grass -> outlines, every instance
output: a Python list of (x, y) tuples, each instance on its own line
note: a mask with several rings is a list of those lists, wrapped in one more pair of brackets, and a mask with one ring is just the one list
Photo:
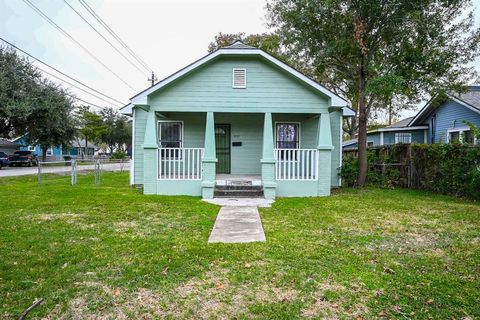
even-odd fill
[(270, 208), (260, 209), (267, 238), (267, 243), (237, 244), (206, 244), (219, 208), (192, 197), (146, 196), (128, 186), (128, 174), (110, 173), (103, 175), (101, 187), (94, 186), (92, 175), (80, 175), (78, 186), (70, 187), (68, 177), (48, 176), (41, 187), (37, 187), (35, 177), (0, 178), (0, 318), (15, 318), (38, 297), (46, 300), (30, 314), (30, 318), (65, 319), (236, 318), (287, 319), (298, 318), (369, 319), (373, 318), (472, 319), (480, 317), (480, 204), (425, 192), (406, 190), (342, 190), (327, 198), (280, 199)]

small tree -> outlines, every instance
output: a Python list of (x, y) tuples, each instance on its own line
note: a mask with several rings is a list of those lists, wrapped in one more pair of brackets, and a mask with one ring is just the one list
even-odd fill
[(77, 111), (77, 117), (79, 126), (78, 131), (85, 140), (85, 149), (81, 153), (82, 160), (84, 158), (84, 154), (88, 147), (88, 141), (91, 141), (97, 143), (101, 140), (102, 135), (104, 135), (107, 129), (106, 125), (103, 124), (102, 116), (96, 113), (91, 111), (89, 106), (81, 106)]
[(112, 108), (105, 108), (100, 113), (103, 119), (103, 124), (105, 125), (106, 129), (101, 138), (102, 142), (106, 143), (111, 152), (118, 151), (124, 152), (127, 146), (131, 140), (131, 126), (128, 121), (127, 117), (118, 113), (118, 111)]

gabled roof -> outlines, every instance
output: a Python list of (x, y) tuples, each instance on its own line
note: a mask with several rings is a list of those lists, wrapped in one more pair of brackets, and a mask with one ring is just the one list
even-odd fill
[(131, 98), (131, 103), (120, 109), (124, 114), (131, 114), (132, 105), (147, 105), (147, 96), (172, 82), (178, 78), (185, 75), (211, 60), (221, 55), (256, 55), (262, 57), (318, 91), (325, 95), (331, 99), (332, 106), (343, 108), (345, 117), (355, 115), (355, 112), (348, 107), (348, 102), (312, 79), (308, 77), (291, 67), (265, 52), (257, 48), (249, 46), (240, 41), (236, 41), (229, 46), (219, 49), (203, 57), (189, 65), (167, 77)]
[[(462, 93), (454, 92), (447, 93), (447, 97), (452, 100), (471, 110), (480, 114), (480, 85), (473, 85), (467, 87), (467, 91)], [(420, 124), (435, 108), (433, 104), (438, 95), (434, 95), (427, 103), (411, 121), (410, 120), (409, 126)]]

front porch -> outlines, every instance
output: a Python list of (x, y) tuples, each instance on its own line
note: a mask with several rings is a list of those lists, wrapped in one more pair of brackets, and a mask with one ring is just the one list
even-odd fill
[[(216, 196), (229, 196), (228, 191), (250, 187), (250, 196), (263, 196), (267, 199), (273, 199), (278, 196), (318, 196), (330, 194), (331, 180), (331, 154), (333, 149), (329, 113), (315, 114), (284, 114), (258, 113), (246, 114), (224, 113), (177, 113), (161, 114), (153, 112), (146, 112), (148, 116), (143, 148), (144, 176), (144, 192), (148, 194), (173, 194), (200, 195), (207, 200)], [(156, 141), (148, 141), (149, 137), (156, 137)], [(152, 128), (156, 132), (146, 132)]]

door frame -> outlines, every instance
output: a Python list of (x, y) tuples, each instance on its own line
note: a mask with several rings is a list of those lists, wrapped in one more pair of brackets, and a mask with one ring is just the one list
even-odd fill
[[(228, 173), (219, 173), (222, 174), (231, 174), (232, 153), (231, 142), (232, 144), (231, 134), (232, 136), (231, 125), (230, 123), (216, 123), (214, 124), (215, 130), (217, 125), (222, 126), (228, 126), (228, 132), (229, 130), (228, 139), (228, 155), (229, 153)], [(217, 158), (217, 165), (218, 163), (218, 156)], [(217, 144), (216, 147), (216, 152), (217, 150)]]

